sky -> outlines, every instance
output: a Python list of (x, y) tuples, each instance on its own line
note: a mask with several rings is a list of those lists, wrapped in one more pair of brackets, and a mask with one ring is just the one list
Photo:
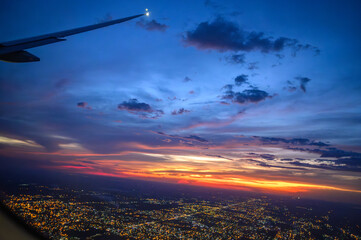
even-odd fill
[(153, 1), (46, 1), (4, 0), (0, 12), (0, 43), (73, 28), (143, 13), (148, 7), (150, 15), (105, 28), (68, 37), (66, 41), (27, 50), (40, 58), (40, 62), (15, 64), (0, 61), (0, 165), (5, 168), (52, 171), (74, 174), (97, 175), (281, 194), (285, 194), (348, 202), (361, 203), (361, 76), (360, 59), (361, 55), (360, 6), (359, 1)]

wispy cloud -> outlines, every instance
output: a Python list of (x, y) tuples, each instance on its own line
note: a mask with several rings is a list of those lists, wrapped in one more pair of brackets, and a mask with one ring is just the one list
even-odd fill
[(165, 24), (160, 23), (153, 19), (154, 20), (149, 21), (142, 19), (137, 22), (136, 21), (136, 25), (149, 31), (159, 31), (164, 32), (170, 27)]

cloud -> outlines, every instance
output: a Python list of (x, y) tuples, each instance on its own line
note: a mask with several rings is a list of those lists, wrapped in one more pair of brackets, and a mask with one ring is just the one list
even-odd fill
[[(361, 158), (357, 159), (355, 160), (357, 161), (346, 161), (343, 163), (337, 160), (333, 161), (331, 160), (329, 164), (324, 163), (318, 164), (314, 164), (306, 162), (303, 162), (297, 161), (287, 163), (289, 164), (302, 167), (304, 167), (317, 168), (331, 170), (349, 171), (356, 172), (361, 172), (361, 164), (359, 163), (361, 159)], [(327, 161), (322, 161), (324, 162), (328, 161), (326, 160)]]
[(225, 7), (220, 4), (214, 1), (209, 0), (205, 0), (204, 3), (205, 6), (213, 8), (217, 10), (223, 9)]
[(350, 158), (354, 157), (361, 158), (361, 153), (354, 152), (350, 151), (346, 151), (338, 149), (333, 147), (330, 147), (326, 149), (328, 150), (319, 149), (309, 150), (306, 149), (306, 151), (309, 151), (314, 153), (318, 153), (322, 156), (320, 157), (330, 158), (334, 157), (335, 158), (339, 158), (350, 157)]
[(191, 136), (185, 137), (186, 139), (195, 140), (199, 142), (204, 142), (202, 143), (209, 142), (207, 140), (198, 136), (194, 135), (189, 135)]
[(285, 56), (286, 55), (280, 54), (275, 54), (275, 56), (279, 59), (283, 59)]
[[(253, 158), (254, 157), (263, 158), (261, 159), (270, 160), (275, 160), (276, 158), (276, 156), (272, 154), (260, 154), (252, 152), (248, 153), (249, 156)], [(252, 159), (247, 159), (249, 160), (257, 162), (261, 162), (263, 163), (262, 161), (258, 161), (253, 159), (251, 160)]]
[[(332, 170), (346, 171), (361, 172), (361, 153), (349, 151), (346, 151), (332, 147), (325, 143), (304, 138), (295, 138), (287, 139), (283, 138), (263, 137), (258, 137), (254, 136), (253, 138), (259, 139), (262, 143), (269, 145), (270, 144), (277, 144), (279, 147), (290, 150), (310, 153), (319, 154), (319, 158), (315, 159), (303, 158), (295, 157), (297, 158), (284, 158), (278, 159), (282, 162), (286, 162), (286, 164), (294, 165), (300, 167), (305, 167)], [(249, 153), (250, 157), (258, 157), (269, 161), (274, 160), (277, 162), (277, 157), (272, 154), (267, 154)], [(310, 146), (308, 147), (293, 147), (289, 145), (300, 146)], [(288, 144), (282, 146), (284, 143)]]
[(154, 110), (149, 104), (145, 103), (138, 102), (138, 100), (136, 99), (129, 99), (129, 101), (123, 101), (123, 103), (119, 104), (118, 107), (119, 110), (124, 110), (128, 111), (128, 112), (139, 116), (142, 118), (147, 118), (156, 119), (162, 116), (165, 113), (161, 110)]
[(248, 75), (242, 74), (238, 76), (233, 80), (235, 80), (235, 84), (236, 86), (240, 86), (244, 84), (245, 83), (249, 83), (247, 82), (248, 80)]
[(233, 161), (234, 159), (227, 157), (225, 157), (221, 155), (206, 154), (205, 155), (207, 156), (219, 158)]
[(177, 100), (177, 97), (175, 96), (173, 97), (168, 97), (168, 100), (173, 101)]
[(183, 82), (188, 82), (192, 80), (192, 79), (186, 76), (183, 80)]
[(231, 104), (225, 101), (221, 101), (220, 104), (225, 105), (229, 105)]
[(264, 100), (269, 97), (270, 97), (268, 93), (264, 91), (256, 89), (247, 89), (242, 92), (238, 92), (228, 91), (226, 93), (222, 98), (223, 99), (228, 99), (232, 100), (233, 103), (243, 104), (252, 103), (257, 103)]
[(228, 15), (234, 17), (238, 16), (243, 13), (242, 12), (234, 10), (235, 9), (226, 5), (223, 5), (223, 3), (220, 3), (216, 1), (206, 0), (204, 3), (205, 6), (210, 8), (214, 10), (215, 11), (217, 15)]
[(233, 54), (233, 55), (226, 57), (226, 61), (229, 63), (238, 64), (244, 64), (245, 62), (245, 54)]
[[(308, 161), (304, 163), (304, 161), (309, 159), (295, 158), (294, 160), (298, 160), (294, 162), (293, 159), (286, 159), (285, 161), (288, 161), (288, 164), (296, 165), (298, 166), (318, 168), (334, 170), (350, 171), (361, 172), (361, 153), (349, 151), (346, 151), (332, 147), (328, 147), (325, 149), (315, 148), (317, 149), (311, 148), (293, 147), (289, 147), (285, 149), (296, 151), (314, 153), (320, 155), (320, 158), (314, 160), (314, 163)], [(312, 145), (316, 146), (323, 145), (322, 142), (317, 142), (311, 141), (307, 144), (301, 144), (304, 145)]]
[(143, 19), (142, 19), (137, 22), (136, 21), (136, 25), (149, 31), (158, 31), (165, 32), (169, 26), (160, 23), (155, 20), (147, 21)]
[(295, 52), (304, 49), (310, 49), (316, 51), (316, 48), (308, 44), (304, 45), (299, 43), (298, 40), (284, 37), (274, 38), (270, 36), (266, 36), (264, 32), (246, 31), (242, 29), (235, 23), (220, 17), (211, 22), (202, 22), (194, 29), (186, 32), (182, 39), (187, 46), (192, 46), (202, 50), (215, 50), (220, 52), (231, 51), (243, 51), (247, 52), (256, 51), (260, 51), (264, 53), (273, 52), (279, 52), (287, 48), (292, 48)]
[(258, 62), (250, 62), (252, 63), (248, 63), (248, 67), (247, 67), (249, 70), (253, 70), (258, 69)]
[[(191, 135), (183, 137), (184, 136), (174, 135), (169, 135), (165, 133), (161, 132), (153, 132), (153, 133), (167, 137), (174, 138), (175, 138), (188, 141), (191, 140), (189, 141), (194, 141), (202, 143), (208, 143), (209, 141), (203, 138), (196, 135)], [(188, 142), (188, 144), (192, 143), (193, 142)]]
[(242, 117), (243, 117), (244, 113), (244, 111), (241, 111), (236, 114), (232, 116), (231, 116), (227, 119), (224, 120), (216, 119), (205, 122), (201, 122), (193, 123), (190, 125), (182, 129), (183, 130), (187, 130), (195, 128), (203, 127), (210, 128), (219, 128), (230, 125), (231, 124)]
[(282, 89), (289, 91), (289, 92), (293, 92), (297, 90), (298, 88), (302, 90), (304, 92), (306, 92), (306, 87), (307, 83), (311, 81), (312, 80), (306, 77), (295, 77), (296, 80), (299, 81), (299, 86), (296, 86), (295, 82), (293, 81), (288, 80), (287, 83), (288, 86), (287, 86)]
[(336, 161), (337, 164), (346, 165), (351, 167), (355, 167), (360, 169), (358, 170), (361, 171), (361, 154), (357, 154), (358, 156), (346, 158), (340, 158), (337, 160)]
[(286, 90), (290, 92), (293, 92), (297, 90), (297, 87), (293, 86), (288, 86), (283, 89)]
[(113, 19), (112, 15), (109, 13), (106, 14), (106, 15), (101, 18), (97, 19), (97, 23), (101, 23), (109, 21)]
[(291, 139), (272, 137), (264, 137), (254, 136), (253, 138), (257, 139), (263, 143), (263, 144), (267, 144), (276, 145), (282, 143), (290, 144), (295, 145), (305, 145), (323, 147), (328, 146), (330, 145), (323, 142), (317, 141), (316, 141), (304, 138), (291, 138)]
[(271, 168), (279, 168), (283, 169), (298, 170), (306, 170), (305, 168), (293, 167), (284, 166), (276, 165), (272, 165), (262, 162), (258, 163), (259, 166)]
[(131, 99), (127, 102), (128, 101), (125, 101), (121, 104), (118, 105), (118, 109), (122, 110), (126, 110), (134, 112), (153, 112), (153, 110), (149, 104), (137, 102), (139, 101), (136, 99)]
[(227, 90), (225, 91), (232, 91), (233, 89), (233, 85), (232, 84), (228, 84), (226, 85), (222, 88)]
[(172, 111), (172, 113), (170, 114), (175, 115), (180, 115), (185, 113), (189, 113), (190, 111), (191, 110), (187, 110), (183, 108), (180, 108), (177, 112), (177, 110)]
[[(242, 74), (234, 78), (235, 84), (236, 85), (230, 84), (225, 85), (222, 89), (226, 90), (221, 98), (224, 100), (230, 100), (234, 103), (242, 104), (253, 103), (257, 103), (266, 99), (267, 98), (271, 98), (274, 96), (270, 96), (266, 91), (260, 90), (253, 86), (249, 85), (248, 79), (248, 75)], [(235, 92), (233, 89), (237, 86), (241, 86), (245, 84), (246, 83), (247, 83), (251, 89), (247, 89), (242, 91), (243, 92)], [(221, 104), (227, 104), (227, 102), (223, 101), (222, 100)]]
[(55, 87), (58, 88), (63, 88), (69, 84), (70, 83), (69, 79), (66, 79), (64, 78), (59, 80), (55, 83)]
[(87, 102), (79, 102), (78, 104), (77, 102), (77, 107), (91, 110), (92, 108), (93, 107), (89, 106)]
[(267, 160), (273, 160), (277, 157), (275, 155), (271, 154), (260, 154), (260, 157)]
[(310, 81), (312, 80), (306, 77), (296, 77), (294, 78), (300, 82), (300, 87), (304, 93), (305, 91), (306, 93), (306, 84)]

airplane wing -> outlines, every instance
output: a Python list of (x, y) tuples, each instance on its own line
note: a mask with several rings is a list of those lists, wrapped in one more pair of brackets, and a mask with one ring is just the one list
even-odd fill
[(64, 37), (101, 28), (115, 24), (121, 23), (142, 16), (147, 15), (148, 17), (149, 13), (148, 10), (146, 13), (109, 21), (92, 25), (77, 28), (44, 35), (12, 41), (0, 43), (0, 60), (10, 62), (30, 62), (39, 61), (41, 59), (24, 50), (27, 49), (40, 46), (62, 41), (65, 41)]

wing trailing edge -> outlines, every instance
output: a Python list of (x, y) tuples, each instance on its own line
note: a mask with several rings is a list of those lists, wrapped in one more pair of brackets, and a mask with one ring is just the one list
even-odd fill
[(40, 58), (26, 51), (22, 50), (18, 51), (5, 54), (0, 55), (0, 60), (7, 62), (17, 63), (32, 62), (40, 61)]

